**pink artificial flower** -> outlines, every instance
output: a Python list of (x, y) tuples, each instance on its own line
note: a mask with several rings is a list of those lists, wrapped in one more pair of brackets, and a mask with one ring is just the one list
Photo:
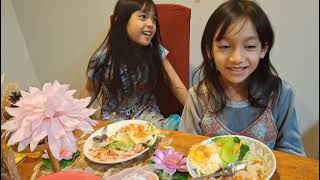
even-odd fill
[(176, 152), (171, 148), (168, 149), (164, 151), (164, 152), (158, 149), (155, 151), (155, 155), (151, 157), (151, 161), (152, 159), (155, 163), (155, 165), (154, 165), (156, 169), (161, 169), (163, 170), (171, 176), (177, 171), (184, 172), (186, 171), (186, 162), (187, 158), (181, 153), (180, 152)]
[[(70, 151), (66, 149), (61, 149), (59, 156), (61, 159), (69, 160), (72, 159), (73, 155), (74, 154)], [(42, 156), (42, 158), (49, 159), (49, 156), (46, 150), (45, 152)]]
[(97, 110), (85, 107), (90, 103), (90, 97), (82, 99), (76, 99), (72, 96), (76, 90), (68, 90), (70, 86), (66, 84), (60, 85), (58, 81), (54, 81), (53, 83), (44, 83), (42, 90), (34, 87), (29, 87), (29, 92), (21, 91), (22, 98), (15, 104), (18, 107), (14, 108), (6, 107), (6, 111), (13, 117), (5, 123), (3, 124), (1, 128), (7, 130), (12, 133), (8, 142), (8, 145), (13, 145), (19, 142), (18, 149), (19, 152), (25, 149), (30, 144), (31, 152), (35, 149), (39, 142), (39, 141), (48, 136), (48, 141), (49, 147), (53, 155), (56, 159), (61, 160), (60, 155), (61, 148), (72, 152), (76, 152), (76, 140), (73, 134), (74, 129), (78, 129), (86, 133), (90, 133), (94, 130), (92, 126), (96, 125), (98, 123), (89, 117)]

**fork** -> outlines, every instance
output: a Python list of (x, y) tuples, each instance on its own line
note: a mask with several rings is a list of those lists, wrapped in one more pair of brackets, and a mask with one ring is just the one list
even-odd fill
[[(101, 133), (101, 135), (97, 135), (93, 137), (93, 140), (96, 141), (101, 142), (108, 138), (107, 134), (106, 136), (107, 131), (108, 123), (103, 129)], [(114, 112), (110, 115), (112, 115), (110, 119), (109, 117), (109, 120), (112, 124), (112, 120), (116, 117), (116, 113)]]

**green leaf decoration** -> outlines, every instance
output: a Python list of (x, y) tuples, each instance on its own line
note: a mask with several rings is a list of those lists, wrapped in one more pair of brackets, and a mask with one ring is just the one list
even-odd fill
[(151, 159), (147, 159), (149, 160), (146, 160), (146, 164), (155, 164)]
[(158, 175), (159, 179), (160, 180), (165, 180), (169, 179), (169, 175), (163, 171), (157, 170), (154, 172)]
[[(188, 172), (182, 172), (176, 171), (174, 175), (171, 178), (171, 180), (188, 180), (189, 174)], [(167, 173), (166, 173), (162, 170), (157, 170), (154, 172), (158, 175), (159, 179), (160, 180), (166, 180), (170, 179), (170, 175)]]
[(188, 180), (189, 173), (187, 172), (178, 172), (178, 171), (172, 176), (172, 180)]
[[(60, 167), (62, 169), (63, 169), (71, 165), (76, 159), (80, 154), (80, 152), (78, 151), (74, 153), (72, 159), (68, 160), (63, 159), (59, 161)], [(50, 159), (42, 158), (41, 159), (41, 160), (48, 169), (52, 170), (52, 164)]]

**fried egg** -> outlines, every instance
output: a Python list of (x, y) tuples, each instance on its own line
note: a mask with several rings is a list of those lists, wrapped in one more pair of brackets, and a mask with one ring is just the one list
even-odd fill
[(146, 143), (153, 138), (153, 133), (150, 131), (145, 130), (145, 125), (141, 124), (131, 124), (127, 126), (125, 126), (122, 130), (121, 128), (121, 133), (127, 134), (130, 138), (135, 144)]
[(196, 144), (190, 148), (190, 152), (189, 153), (191, 160), (192, 165), (197, 169), (197, 171), (204, 175), (207, 175), (215, 172), (219, 170), (222, 166), (222, 161), (219, 155), (220, 150), (221, 148), (216, 144)]

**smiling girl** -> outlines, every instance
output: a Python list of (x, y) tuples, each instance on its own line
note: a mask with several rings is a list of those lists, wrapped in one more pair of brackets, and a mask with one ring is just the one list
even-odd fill
[(300, 155), (305, 155), (297, 122), (297, 118), (293, 101), (293, 93), (289, 84), (279, 78), (276, 71), (270, 61), (269, 55), (274, 42), (274, 36), (272, 28), (267, 16), (263, 10), (253, 1), (245, 0), (228, 0), (217, 8), (210, 17), (206, 25), (202, 39), (201, 46), (204, 61), (198, 70), (202, 73), (203, 77), (199, 84), (189, 90), (189, 96), (183, 111), (182, 120), (178, 130), (209, 136), (232, 134), (248, 136), (264, 142), (269, 148)]
[[(155, 93), (163, 83), (167, 83), (173, 93), (183, 105), (187, 97), (187, 90), (166, 57), (169, 52), (161, 45), (160, 28), (157, 17), (156, 6), (152, 0), (119, 0), (116, 5), (114, 11), (111, 21), (111, 27), (105, 40), (92, 56), (88, 65), (87, 72), (88, 77), (85, 90), (82, 92), (82, 96), (92, 96), (91, 104), (96, 98), (101, 97), (101, 101), (102, 119), (124, 120), (129, 119), (139, 119), (153, 122), (159, 127), (163, 126), (165, 122), (169, 122), (161, 115), (157, 103)], [(171, 127), (174, 129), (178, 127)]]

